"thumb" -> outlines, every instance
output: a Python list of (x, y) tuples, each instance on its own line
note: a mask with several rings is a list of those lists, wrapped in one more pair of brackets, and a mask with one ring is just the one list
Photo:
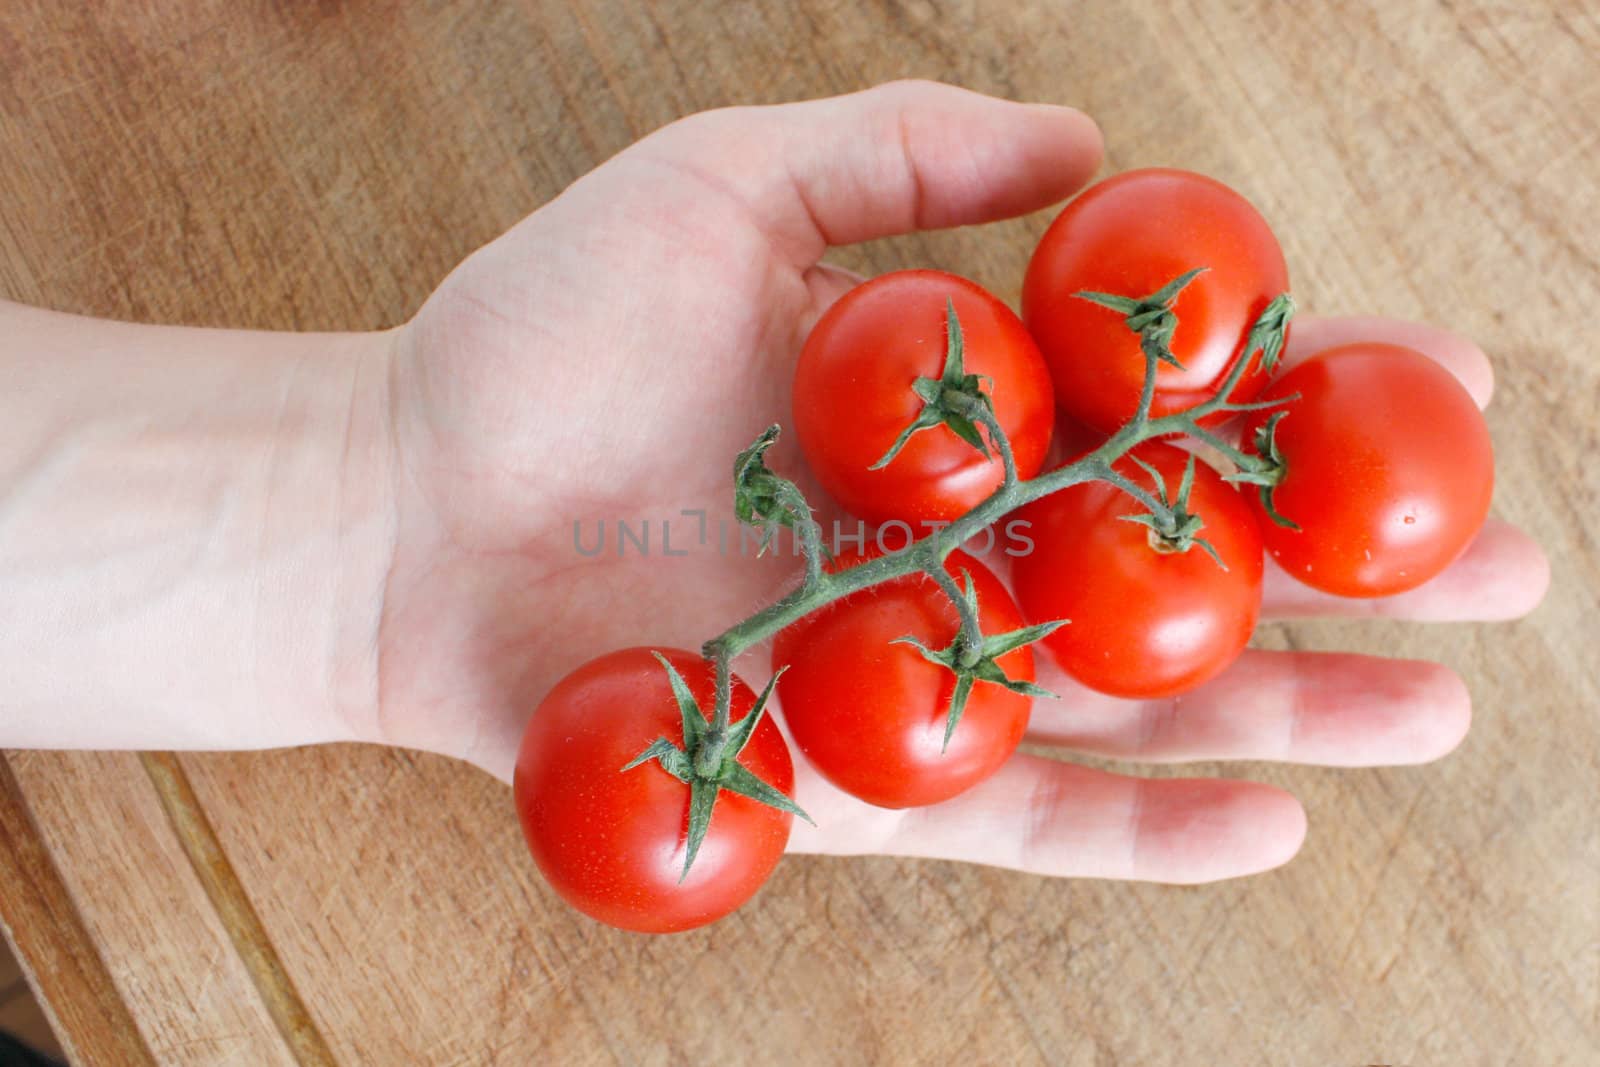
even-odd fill
[(729, 108), (695, 114), (661, 129), (618, 156), (611, 164), (651, 162), (690, 175), (753, 218), (783, 256), (802, 269), (814, 263), (827, 247), (914, 231), (979, 223), (1031, 212), (1068, 196), (1086, 182), (1101, 163), (1102, 143), (1098, 127), (1085, 114), (1068, 107), (1010, 102), (940, 83), (907, 80), (833, 98), (773, 106)]

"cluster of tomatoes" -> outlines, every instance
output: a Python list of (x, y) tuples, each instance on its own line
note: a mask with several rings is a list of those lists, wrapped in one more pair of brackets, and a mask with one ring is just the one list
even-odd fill
[[(1289, 284), (1283, 256), (1266, 222), (1240, 194), (1195, 173), (1153, 168), (1109, 178), (1072, 201), (1043, 236), (1026, 272), (1022, 318), (973, 282), (937, 271), (906, 271), (875, 278), (844, 296), (815, 325), (798, 360), (793, 391), (794, 426), (812, 475), (842, 508), (866, 522), (938, 531), (997, 499), (1022, 503), (1006, 520), (1025, 532), (1026, 550), (986, 556), (954, 547), (938, 567), (910, 569), (832, 599), (779, 631), (772, 646), (776, 688), (794, 743), (822, 776), (865, 802), (893, 808), (940, 803), (994, 773), (1022, 740), (1035, 694), (1033, 641), (1078, 683), (1114, 695), (1150, 698), (1186, 692), (1222, 672), (1246, 646), (1260, 612), (1265, 554), (1296, 579), (1332, 595), (1373, 598), (1423, 584), (1460, 555), (1485, 519), (1494, 477), (1491, 444), (1480, 411), (1455, 378), (1422, 353), (1381, 343), (1347, 344), (1280, 366), (1286, 322), (1269, 322)], [(529, 845), (547, 880), (574, 906), (610, 924), (647, 932), (685, 929), (722, 917), (758, 890), (785, 849), (793, 816), (793, 763), (761, 695), (699, 653), (638, 647), (597, 658), (561, 680), (533, 714), (518, 760), (514, 795)], [(1105, 442), (1212, 402), (1178, 437), (1159, 435), (1109, 455)], [(1030, 479), (1104, 453), (1108, 463), (1049, 493), (1028, 493)], [(823, 584), (880, 556), (871, 549), (829, 556)], [(1081, 446), (1051, 446), (1063, 422)]]

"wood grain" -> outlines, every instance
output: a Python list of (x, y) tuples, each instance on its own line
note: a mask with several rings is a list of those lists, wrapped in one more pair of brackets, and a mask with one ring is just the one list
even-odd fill
[[(213, 907), (138, 755), (11, 753), (5, 773), (19, 788), (0, 796), (6, 812), (19, 811), (33, 823), (25, 840), (34, 853), (0, 852), (0, 907), (20, 955), (55, 1015), (56, 1030), (79, 1064), (231, 1065), (277, 1067), (294, 1063), (217, 911)], [(52, 986), (51, 974), (87, 975), (68, 986)], [(46, 921), (32, 912), (42, 909), (76, 918)], [(143, 1060), (127, 1049), (145, 1048)]]
[(207, 898), (229, 936), (231, 946), (248, 974), (261, 1002), (297, 1064), (307, 1067), (326, 1067), (335, 1063), (326, 1043), (310, 1017), (253, 905), (227, 858), (181, 764), (173, 753), (146, 753), (140, 758), (175, 834)]
[(127, 1007), (123, 1003), (43, 841), (29, 820), (27, 806), (9, 766), (0, 765), (0, 873), (4, 873), (4, 894), (0, 896), (0, 923), (10, 948), (29, 962), (31, 983), (57, 1035), (63, 1035), (76, 1058), (128, 1064), (132, 1067), (155, 1063)]
[[(1313, 825), (1304, 853), (1288, 868), (1248, 882), (1189, 889), (1046, 880), (951, 864), (789, 859), (755, 905), (707, 932), (655, 941), (599, 929), (559, 907), (525, 858), (503, 786), (442, 759), (354, 747), (175, 759), (322, 1042), (336, 1063), (936, 1063), (1580, 1064), (1600, 1045), (1600, 855), (1597, 633), (1600, 372), (1585, 325), (1600, 301), (1600, 11), (1593, 3), (1357, 2), (1288, 5), (1256, 0), (1074, 4), (909, 0), (550, 2), (68, 5), (12, 0), (0, 21), (0, 296), (69, 310), (143, 320), (292, 329), (377, 327), (402, 321), (459, 258), (646, 131), (696, 108), (817, 96), (903, 76), (933, 77), (1016, 98), (1074, 102), (1107, 130), (1110, 169), (1165, 162), (1212, 173), (1250, 195), (1282, 237), (1302, 304), (1320, 313), (1375, 312), (1448, 323), (1480, 340), (1496, 363), (1497, 513), (1530, 528), (1550, 550), (1557, 580), (1545, 606), (1518, 625), (1301, 624), (1266, 628), (1259, 643), (1436, 658), (1461, 671), (1474, 691), (1478, 722), (1462, 750), (1432, 767), (1353, 772), (1260, 766), (1228, 769), (1287, 785), (1305, 800)], [(90, 1051), (120, 1040), (163, 1063), (295, 1063), (137, 759), (128, 756), (12, 754), (16, 791), (6, 814), (5, 914), (36, 977), (81, 962), (102, 1012), (57, 1005), (60, 1025), (84, 1063), (139, 1062)], [(903, 238), (839, 252), (838, 261), (867, 272), (914, 264), (960, 270), (1014, 300), (1041, 215), (985, 228)], [(46, 856), (61, 877), (43, 896), (18, 890)], [(77, 931), (37, 917), (41, 909), (76, 911)]]

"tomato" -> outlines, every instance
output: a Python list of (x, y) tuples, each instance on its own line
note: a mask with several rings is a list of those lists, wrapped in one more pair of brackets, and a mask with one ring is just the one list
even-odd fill
[[(1147, 296), (1192, 268), (1208, 267), (1179, 293), (1173, 306), (1179, 322), (1170, 347), (1183, 368), (1159, 364), (1152, 413), (1158, 416), (1189, 407), (1213, 396), (1241, 352), (1246, 334), (1273, 298), (1288, 290), (1287, 268), (1281, 250), (1263, 218), (1242, 196), (1213, 179), (1180, 170), (1153, 168), (1127, 172), (1095, 184), (1068, 205), (1045, 232), (1028, 266), (1023, 289), (1023, 316), (1047, 361), (1060, 409), (1101, 432), (1112, 433), (1135, 413), (1146, 367), (1138, 339), (1117, 312), (1073, 296), (1081, 290), (1137, 297)], [(1259, 365), (1246, 373), (1230, 396), (1237, 402), (1248, 402), (1267, 382)]]
[[(1264, 394), (1268, 398), (1301, 394), (1286, 409), (1273, 434), (1285, 473), (1271, 496), (1277, 512), (1301, 527), (1292, 531), (1264, 517), (1261, 524), (1267, 550), (1293, 577), (1315, 588), (1349, 598), (1395, 594), (1422, 584), (1458, 558), (1481, 528), (1489, 508), (1494, 478), (1493, 451), (1485, 420), (1469, 393), (1452, 374), (1428, 357), (1409, 348), (1383, 343), (1356, 343), (1325, 350), (1283, 374)], [(1250, 442), (1272, 412), (1258, 412), (1247, 421), (1245, 441)], [(1259, 494), (1249, 494), (1261, 511)]]
[[(1013, 587), (1028, 620), (1069, 619), (1041, 642), (1071, 677), (1096, 690), (1124, 697), (1162, 697), (1190, 690), (1226, 668), (1246, 646), (1259, 613), (1263, 571), (1262, 539), (1248, 502), (1205, 463), (1196, 461), (1188, 509), (1205, 523), (1198, 535), (1214, 547), (1226, 570), (1197, 544), (1182, 552), (1156, 550), (1150, 529), (1121, 517), (1145, 510), (1129, 495), (1102, 481), (1077, 484), (1029, 504), (1014, 515), (1027, 521), (1034, 550), (1013, 560)], [(1169, 495), (1177, 493), (1190, 454), (1169, 445), (1154, 443), (1136, 449), (1134, 454), (1160, 472)], [(1156, 482), (1125, 455), (1114, 469), (1150, 492)]]
[[(714, 921), (746, 902), (767, 879), (787, 845), (792, 815), (724, 789), (717, 798), (706, 835), (688, 875), (682, 883), (690, 789), (655, 761), (620, 770), (659, 737), (683, 745), (682, 718), (665, 670), (646, 647), (616, 651), (584, 664), (558, 682), (533, 713), (520, 747), (513, 783), (515, 801), (528, 847), (548, 883), (572, 906), (609, 925), (642, 932), (676, 932)], [(759, 723), (738, 762), (770, 785), (792, 796), (794, 767), (780, 732), (769, 716)], [(662, 655), (678, 670), (709, 720), (714, 705), (714, 667), (695, 653), (661, 648)], [(753, 708), (754, 694), (736, 677), (732, 687), (731, 721), (737, 722)]]
[[(935, 652), (949, 647), (959, 628), (959, 617), (945, 592), (928, 576), (918, 572), (842, 598), (778, 633), (774, 646), (773, 667), (788, 665), (776, 686), (791, 735), (808, 760), (834, 785), (872, 804), (894, 809), (931, 804), (953, 797), (993, 774), (1015, 750), (1026, 729), (1032, 698), (987, 681), (977, 681), (945, 750), (946, 715), (957, 678), (949, 669), (928, 661), (912, 646), (890, 642), (910, 635)], [(969, 574), (978, 597), (981, 630), (990, 637), (1023, 627), (1020, 613), (1000, 580), (976, 558), (958, 550), (949, 555), (944, 567), (960, 584), (963, 569)], [(1031, 649), (1023, 647), (996, 657), (995, 662), (1011, 680), (1032, 682), (1034, 666)], [(835, 561), (835, 567), (856, 565), (864, 557), (850, 554)]]
[(943, 424), (914, 434), (887, 467), (871, 470), (925, 407), (911, 387), (918, 377), (939, 379), (946, 358), (946, 304), (952, 302), (960, 324), (967, 373), (988, 377), (984, 387), (1013, 449), (1021, 478), (1031, 477), (1041, 468), (1050, 440), (1054, 415), (1048, 371), (1031, 337), (1011, 309), (973, 282), (939, 271), (917, 270), (886, 274), (858, 286), (833, 305), (814, 326), (798, 359), (793, 388), (794, 427), (804, 455), (821, 486), (851, 513), (870, 522), (951, 521), (978, 504), (1003, 482), (999, 455), (987, 458)]

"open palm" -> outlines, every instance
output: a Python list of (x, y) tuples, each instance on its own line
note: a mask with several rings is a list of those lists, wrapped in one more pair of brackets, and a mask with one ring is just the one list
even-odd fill
[[(941, 85), (905, 83), (814, 103), (708, 112), (671, 125), (627, 149), (461, 265), (399, 336), (392, 390), (395, 454), (402, 487), (398, 534), (380, 631), (380, 705), (386, 740), (461, 757), (509, 779), (521, 730), (540, 697), (561, 675), (595, 654), (634, 644), (694, 648), (793, 582), (793, 562), (740, 556), (735, 531), (720, 552), (718, 521), (731, 519), (731, 459), (767, 423), (786, 420), (792, 360), (814, 319), (855, 280), (818, 262), (828, 247), (913, 230), (981, 222), (1034, 210), (1071, 194), (1099, 165), (1099, 133), (1072, 110), (1005, 103)], [(835, 791), (797, 759), (798, 797), (818, 826), (797, 825), (791, 849), (938, 856), (1057, 873), (1191, 882), (1252, 872), (1284, 862), (1300, 844), (1305, 815), (1290, 795), (1255, 782), (1134, 778), (1020, 754), (990, 781), (950, 803), (906, 813), (877, 810)], [(1064, 698), (1037, 703), (1029, 739), (1117, 757), (1155, 761), (1248, 758), (1354, 765), (1418, 762), (1447, 753), (1465, 733), (1471, 710), (1461, 681), (1439, 665), (1351, 656), (1250, 651), (1218, 680), (1179, 701), (1127, 702), (1096, 695), (1048, 673), (1042, 680)], [(1536, 604), (1547, 580), (1542, 554), (1521, 533), (1492, 523), (1462, 562), (1425, 588), (1384, 602), (1336, 602), (1269, 574), (1264, 615), (1366, 612), (1421, 618), (1511, 617)], [(1492, 382), (1482, 353), (1446, 332), (1381, 320), (1300, 320), (1289, 359), (1346, 338), (1397, 340), (1433, 354), (1485, 402)], [(618, 550), (617, 521), (651, 525), (649, 552)], [(740, 666), (759, 687), (768, 673), (763, 652)], [(670, 521), (677, 556), (663, 553), (662, 523)]]

